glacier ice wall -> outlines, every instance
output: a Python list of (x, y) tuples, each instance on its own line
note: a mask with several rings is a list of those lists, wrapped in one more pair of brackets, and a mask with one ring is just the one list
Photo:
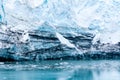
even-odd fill
[[(55, 58), (59, 58), (63, 56), (71, 56), (86, 53), (90, 53), (95, 54), (99, 52), (104, 53), (116, 52), (119, 53), (120, 47), (120, 26), (120, 1), (118, 0), (0, 0), (0, 39), (1, 57), (4, 56), (7, 58), (10, 56), (15, 59), (17, 60), (22, 59), (34, 59)], [(40, 54), (42, 55), (37, 55)]]
[[(40, 25), (44, 24), (44, 22), (48, 22), (50, 24), (57, 26), (79, 27), (87, 29), (91, 31), (93, 31), (94, 35), (98, 33), (99, 39), (104, 43), (116, 43), (120, 41), (119, 35), (120, 17), (119, 15), (120, 11), (120, 7), (119, 5), (120, 1), (118, 0), (73, 0), (56, 0), (52, 1), (46, 0), (32, 0), (34, 1), (28, 0), (1, 0), (1, 11), (2, 21), (7, 21), (7, 24), (13, 26), (18, 29), (20, 29), (18, 28), (25, 30), (23, 29), (29, 30), (39, 28)], [(103, 33), (105, 33), (108, 35), (115, 35), (114, 37), (108, 36), (103, 36)], [(102, 37), (104, 37), (103, 40)], [(106, 37), (108, 38), (104, 39)]]

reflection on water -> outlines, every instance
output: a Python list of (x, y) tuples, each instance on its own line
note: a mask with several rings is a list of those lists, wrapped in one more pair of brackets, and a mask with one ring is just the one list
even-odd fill
[(0, 80), (120, 80), (120, 65), (119, 60), (101, 60), (97, 61), (51, 61), (33, 62), (24, 62), (6, 63), (0, 63)]

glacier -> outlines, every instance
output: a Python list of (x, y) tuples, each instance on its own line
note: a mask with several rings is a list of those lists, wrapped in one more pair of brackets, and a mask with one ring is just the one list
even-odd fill
[(120, 58), (120, 5), (120, 1), (118, 0), (0, 0), (0, 61), (6, 61), (10, 60), (14, 61), (25, 60), (41, 60), (66, 59), (96, 59), (103, 58), (101, 59), (112, 58)]

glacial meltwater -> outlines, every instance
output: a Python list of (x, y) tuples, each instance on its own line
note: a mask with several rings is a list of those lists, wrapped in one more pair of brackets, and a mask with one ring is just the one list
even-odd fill
[(55, 61), (50, 60), (52, 61), (48, 61), (30, 62), (0, 62), (0, 80), (120, 80), (120, 60), (53, 60)]

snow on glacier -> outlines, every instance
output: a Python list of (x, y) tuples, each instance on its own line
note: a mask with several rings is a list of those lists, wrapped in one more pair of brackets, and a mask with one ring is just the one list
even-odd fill
[[(59, 26), (60, 26), (79, 27), (87, 29), (93, 32), (96, 36), (100, 34), (103, 35), (104, 32), (107, 32), (107, 34), (111, 35), (112, 31), (118, 32), (119, 35), (120, 33), (119, 34), (120, 18), (120, 14), (119, 16), (120, 11), (120, 7), (119, 5), (120, 1), (118, 0), (73, 0), (32, 0), (1, 0), (0, 5), (1, 3), (1, 15), (2, 19), (6, 20), (8, 25), (14, 26), (15, 29), (20, 29), (24, 30), (25, 29), (27, 30), (36, 29), (45, 22), (47, 22), (54, 25)], [(112, 38), (111, 36), (110, 40), (106, 40), (109, 41), (113, 40), (113, 43), (120, 40), (118, 37), (116, 41), (113, 36)], [(117, 34), (113, 32), (112, 36)], [(3, 11), (3, 7), (4, 5), (4, 10), (6, 11)], [(104, 36), (100, 36), (101, 38)], [(105, 40), (104, 41), (105, 43)]]

